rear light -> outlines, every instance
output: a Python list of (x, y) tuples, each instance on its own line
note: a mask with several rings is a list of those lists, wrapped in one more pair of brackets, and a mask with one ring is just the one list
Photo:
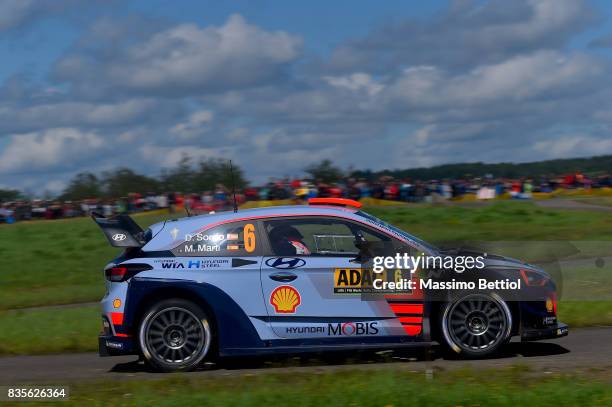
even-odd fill
[(557, 315), (557, 298), (555, 293), (552, 293), (548, 299), (547, 298), (546, 307), (548, 312), (551, 312), (555, 314), (553, 315)]
[(527, 286), (543, 286), (551, 279), (544, 274), (531, 270), (521, 269), (520, 272), (522, 278)]
[(127, 267), (113, 267), (106, 270), (105, 271), (106, 279), (113, 282), (118, 282), (123, 281), (124, 278), (127, 273)]
[(105, 276), (108, 281), (113, 282), (122, 282), (127, 280), (131, 278), (135, 275), (143, 271), (150, 270), (153, 268), (149, 265), (143, 264), (126, 264), (120, 266), (110, 267), (105, 270)]

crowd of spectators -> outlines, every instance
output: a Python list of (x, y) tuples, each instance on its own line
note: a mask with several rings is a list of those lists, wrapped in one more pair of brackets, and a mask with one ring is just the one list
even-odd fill
[[(424, 202), (432, 203), (461, 198), (469, 193), (479, 200), (493, 199), (503, 194), (513, 199), (531, 199), (534, 193), (550, 193), (559, 189), (612, 187), (612, 177), (608, 175), (591, 178), (578, 173), (560, 177), (541, 177), (514, 179), (502, 179), (491, 176), (471, 178), (422, 181), (413, 181), (409, 179), (399, 180), (389, 176), (384, 176), (372, 182), (364, 179), (347, 178), (331, 183), (299, 179), (277, 179), (258, 187), (247, 187), (236, 193), (236, 200), (240, 205), (246, 201), (289, 200), (299, 203), (313, 197), (343, 197), (358, 200), (364, 198), (370, 198), (419, 203)], [(108, 217), (118, 213), (132, 213), (158, 209), (177, 210), (185, 210), (191, 213), (199, 213), (229, 209), (233, 204), (233, 195), (226, 186), (218, 184), (214, 190), (197, 193), (182, 193), (178, 192), (141, 194), (135, 193), (117, 199), (99, 198), (94, 197), (79, 201), (41, 200), (37, 199), (5, 202), (0, 205), (0, 223), (10, 223), (26, 220), (67, 218), (90, 215), (94, 211)]]

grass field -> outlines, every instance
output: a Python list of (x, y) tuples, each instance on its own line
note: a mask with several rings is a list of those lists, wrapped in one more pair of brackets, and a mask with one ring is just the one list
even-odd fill
[(590, 204), (603, 206), (612, 207), (612, 197), (578, 197), (576, 198), (572, 198), (572, 200), (578, 201), (578, 202)]
[(99, 306), (79, 306), (74, 308), (50, 309), (16, 310), (0, 312), (0, 355), (36, 354), (97, 351), (97, 337), (101, 329)]
[[(109, 245), (99, 229), (89, 217), (68, 220), (27, 222), (10, 225), (0, 225), (0, 254), (3, 260), (0, 269), (0, 288), (2, 292), (0, 299), (0, 310), (41, 305), (64, 304), (99, 300), (104, 292), (102, 269), (110, 260), (118, 255), (119, 251)], [(135, 217), (145, 227), (161, 220), (162, 216), (145, 215)]]
[(201, 406), (205, 405), (242, 406), (277, 405), (306, 406), (329, 406), (334, 405), (353, 406), (459, 406), (495, 405), (504, 406), (547, 406), (612, 405), (612, 388), (606, 380), (589, 381), (589, 377), (553, 374), (543, 375), (539, 372), (532, 372), (521, 366), (495, 370), (457, 370), (446, 372), (436, 372), (428, 379), (423, 373), (389, 369), (379, 370), (359, 369), (348, 371), (310, 373), (288, 372), (281, 374), (242, 375), (197, 377), (181, 375), (154, 381), (119, 381), (76, 384), (71, 387), (70, 399), (62, 405), (84, 405)]
[[(70, 220), (29, 222), (10, 225), (0, 225), (0, 254), (3, 260), (0, 269), (0, 310), (32, 306), (97, 301), (103, 293), (102, 269), (107, 262), (118, 254), (118, 250), (109, 245), (95, 224), (88, 217)], [(434, 243), (449, 241), (537, 241), (584, 240), (595, 241), (612, 240), (612, 216), (596, 212), (549, 210), (541, 209), (527, 202), (502, 202), (481, 208), (445, 207), (383, 208), (367, 208), (369, 212), (422, 238)], [(161, 220), (164, 216), (140, 215), (135, 218), (144, 227)], [(521, 253), (526, 249), (518, 248)]]
[[(0, 312), (0, 355), (18, 355), (97, 351), (97, 337), (101, 329), (100, 314), (98, 306), (78, 306), (73, 308), (13, 310)], [(612, 325), (612, 302), (571, 302), (560, 303), (559, 312), (559, 318), (574, 328), (583, 326), (606, 325)]]
[(438, 206), (385, 208), (381, 207), (365, 208), (368, 212), (425, 240), (433, 242), (456, 241), (519, 241), (562, 240), (566, 241), (583, 240), (598, 241), (603, 240), (612, 241), (612, 214), (597, 212), (570, 210), (556, 210), (540, 208), (530, 202), (500, 202), (487, 206), (472, 208), (456, 206)]
[[(15, 353), (21, 354), (95, 350), (99, 320), (97, 308), (90, 306), (64, 309), (12, 310), (17, 308), (98, 301), (104, 293), (102, 267), (119, 252), (109, 245), (95, 224), (88, 218), (68, 220), (31, 222), (0, 226), (2, 264), (0, 268), (0, 354)], [(541, 209), (527, 202), (501, 202), (489, 206), (476, 208), (427, 206), (392, 208), (372, 207), (365, 210), (433, 243), (449, 241), (505, 241), (499, 245), (501, 254), (511, 254), (521, 258), (536, 258), (545, 252), (555, 251), (555, 242), (552, 249), (541, 241), (557, 241), (562, 248), (567, 239), (585, 243), (586, 248), (580, 248), (580, 254), (591, 256), (612, 254), (612, 216), (601, 212), (569, 211)], [(589, 264), (563, 270), (564, 298), (559, 307), (560, 318), (571, 326), (612, 325), (612, 275), (609, 265), (601, 269)], [(164, 218), (159, 215), (138, 215), (135, 219), (145, 227)], [(586, 244), (597, 240), (597, 244)]]

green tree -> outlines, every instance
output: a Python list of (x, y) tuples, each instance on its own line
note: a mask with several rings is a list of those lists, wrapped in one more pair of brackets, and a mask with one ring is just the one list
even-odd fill
[(7, 190), (0, 189), (0, 202), (6, 202), (18, 200), (22, 198), (22, 195), (20, 191), (16, 190), (6, 189)]
[[(198, 170), (195, 175), (194, 184), (194, 192), (199, 192), (209, 190), (213, 190), (217, 184), (221, 184), (230, 190), (232, 186), (232, 175), (228, 160), (210, 158), (201, 160), (198, 166)], [(244, 174), (241, 168), (233, 163), (233, 182), (237, 190), (244, 188), (247, 184)]]
[(71, 181), (60, 197), (63, 200), (79, 200), (89, 198), (96, 198), (101, 196), (102, 192), (101, 183), (97, 176), (89, 172), (83, 172), (76, 175)]
[(478, 162), (468, 163), (447, 164), (425, 168), (416, 168), (392, 170), (385, 170), (374, 172), (367, 170), (358, 170), (353, 172), (352, 176), (370, 179), (376, 179), (383, 175), (391, 175), (397, 178), (409, 178), (423, 180), (450, 178), (475, 177), (480, 177), (490, 174), (496, 177), (513, 178), (547, 176), (559, 176), (574, 173), (579, 171), (590, 176), (596, 176), (609, 174), (612, 167), (612, 155), (585, 158), (559, 159), (525, 163), (497, 163), (491, 164)]
[(103, 173), (102, 178), (102, 182), (106, 195), (116, 198), (137, 192), (138, 193), (145, 194), (149, 192), (159, 192), (160, 184), (156, 179), (152, 178), (136, 173), (132, 170), (127, 168), (121, 168), (116, 170)]
[(169, 169), (163, 169), (161, 177), (161, 184), (164, 190), (168, 192), (193, 192), (196, 174), (192, 167), (190, 156), (184, 155), (176, 166), (176, 167)]
[(304, 171), (310, 175), (313, 179), (322, 181), (326, 183), (330, 183), (339, 181), (343, 176), (343, 171), (339, 168), (334, 166), (330, 160), (326, 159), (320, 162), (307, 167)]

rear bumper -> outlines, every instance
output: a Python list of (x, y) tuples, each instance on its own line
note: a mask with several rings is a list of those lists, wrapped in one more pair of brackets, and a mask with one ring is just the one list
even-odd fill
[(137, 354), (137, 348), (132, 337), (123, 337), (111, 336), (99, 335), (99, 356), (104, 357), (113, 356), (128, 355)]
[(568, 335), (569, 331), (568, 325), (560, 322), (556, 324), (556, 325), (544, 328), (525, 330), (521, 333), (521, 341), (533, 341), (563, 337)]

